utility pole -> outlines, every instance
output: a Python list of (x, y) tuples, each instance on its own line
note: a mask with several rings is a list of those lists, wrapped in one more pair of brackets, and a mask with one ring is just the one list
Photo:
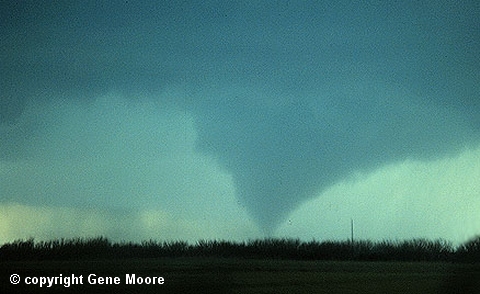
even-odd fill
[(354, 241), (354, 222), (352, 217), (351, 219), (351, 241), (352, 245)]

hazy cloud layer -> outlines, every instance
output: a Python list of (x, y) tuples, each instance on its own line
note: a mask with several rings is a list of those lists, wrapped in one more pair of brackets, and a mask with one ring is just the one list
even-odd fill
[(33, 1), (1, 3), (1, 42), (0, 150), (1, 202), (25, 205), (131, 210), (170, 207), (177, 215), (188, 216), (212, 209), (224, 195), (236, 194), (238, 209), (244, 207), (265, 233), (271, 234), (288, 215), (307, 200), (359, 172), (372, 172), (387, 165), (410, 160), (433, 160), (458, 154), (479, 144), (480, 134), (480, 21), (480, 7), (477, 1), (421, 3), (388, 3), (380, 0), (354, 4), (349, 1), (282, 1), (253, 4), (234, 1), (172, 1), (168, 3), (122, 1), (43, 4)]

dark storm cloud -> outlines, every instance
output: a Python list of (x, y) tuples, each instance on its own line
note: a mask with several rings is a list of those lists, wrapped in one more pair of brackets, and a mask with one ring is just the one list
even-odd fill
[(42, 4), (27, 1), (2, 4), (2, 77), (1, 144), (2, 159), (18, 158), (32, 136), (46, 132), (39, 123), (15, 125), (28, 105), (62, 97), (88, 104), (97, 96), (115, 90), (135, 98), (139, 94), (146, 95), (172, 87), (182, 89), (181, 99), (165, 97), (160, 104), (185, 109), (193, 115), (198, 133), (197, 149), (212, 156), (232, 174), (239, 200), (243, 203), (267, 233), (301, 202), (334, 183), (361, 171), (369, 171), (388, 163), (410, 158), (431, 159), (457, 152), (478, 143), (480, 128), (479, 113), (480, 57), (480, 8), (477, 1), (465, 1), (459, 4), (446, 1), (427, 3), (370, 1), (353, 4), (349, 1), (318, 2), (314, 1), (282, 1), (253, 3), (234, 1), (170, 2), (166, 3), (125, 1), (66, 2), (61, 4)]

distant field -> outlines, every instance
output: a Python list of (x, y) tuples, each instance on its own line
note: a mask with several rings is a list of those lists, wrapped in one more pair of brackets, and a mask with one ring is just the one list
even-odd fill
[[(413, 262), (349, 262), (233, 259), (209, 258), (164, 258), (158, 259), (95, 260), (75, 261), (18, 261), (0, 262), (1, 270), (1, 293), (343, 293), (474, 293), (480, 293), (480, 265), (464, 264)], [(63, 278), (70, 275), (83, 276), (83, 285), (72, 285), (68, 288), (58, 284), (48, 288), (35, 285), (25, 285), (24, 281), (25, 277), (53, 277), (61, 274)], [(134, 274), (141, 277), (163, 277), (166, 282), (162, 285), (126, 285), (125, 274)], [(119, 277), (120, 285), (90, 285), (86, 277), (92, 273), (99, 277)], [(17, 285), (10, 285), (9, 276), (14, 273), (20, 275), (22, 281)]]

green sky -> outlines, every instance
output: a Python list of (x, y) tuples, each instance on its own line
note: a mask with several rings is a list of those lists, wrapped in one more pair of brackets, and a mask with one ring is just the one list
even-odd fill
[(480, 233), (479, 212), (480, 102), (480, 1), (359, 1), (210, 1), (64, 1), (60, 2), (4, 1), (0, 5), (0, 242), (29, 237), (42, 239), (104, 235), (115, 240), (168, 239), (244, 239), (268, 236), (332, 239), (348, 239), (350, 219), (354, 219), (358, 239), (444, 238), (458, 243)]

